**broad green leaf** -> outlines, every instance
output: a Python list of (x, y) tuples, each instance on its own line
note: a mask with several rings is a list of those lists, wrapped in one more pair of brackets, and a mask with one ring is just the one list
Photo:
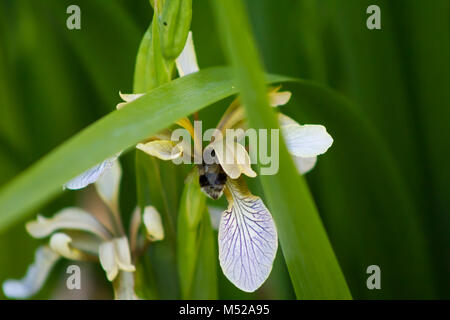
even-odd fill
[[(282, 142), (280, 148), (279, 172), (275, 176), (260, 176), (269, 206), (276, 223), (282, 248), (297, 297), (305, 299), (350, 299), (351, 295), (307, 186), (303, 178), (297, 174), (294, 164)], [(229, 0), (225, 1), (215, 0), (215, 11), (219, 29), (222, 33), (224, 44), (238, 80), (238, 85), (242, 92), (242, 98), (251, 127), (258, 128), (277, 128), (277, 121), (273, 111), (268, 104), (263, 74), (258, 53), (254, 44), (242, 2), (238, 0)]]
[[(237, 93), (237, 88), (229, 69), (221, 67), (209, 69), (178, 79), (154, 89), (144, 96), (130, 103), (125, 108), (111, 113), (80, 132), (20, 175), (0, 191), (0, 230), (4, 229), (22, 217), (62, 191), (62, 185), (74, 177), (121, 150), (135, 146), (138, 142), (167, 127), (179, 119), (229, 96)], [(273, 82), (280, 82), (289, 79), (281, 76), (269, 76), (268, 81)]]

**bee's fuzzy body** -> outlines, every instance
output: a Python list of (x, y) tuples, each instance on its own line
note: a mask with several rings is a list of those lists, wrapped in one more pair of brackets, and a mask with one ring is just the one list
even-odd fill
[(204, 164), (199, 165), (199, 181), (202, 191), (207, 195), (213, 199), (217, 199), (221, 197), (226, 184), (227, 176), (220, 164)]

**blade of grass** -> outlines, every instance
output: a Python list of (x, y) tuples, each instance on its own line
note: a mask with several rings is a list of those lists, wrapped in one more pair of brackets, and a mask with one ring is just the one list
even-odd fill
[[(297, 297), (304, 299), (350, 299), (351, 295), (330, 243), (326, 234), (307, 186), (303, 178), (297, 174), (294, 164), (287, 151), (285, 146), (281, 141), (280, 150), (279, 172), (274, 176), (260, 176), (268, 203), (278, 228), (282, 248)], [(251, 127), (273, 129), (278, 127), (274, 112), (269, 106), (267, 99), (263, 73), (259, 57), (248, 25), (248, 21), (242, 2), (238, 0), (214, 0), (215, 13), (229, 59), (232, 63), (238, 80), (239, 87), (242, 92), (242, 98)]]

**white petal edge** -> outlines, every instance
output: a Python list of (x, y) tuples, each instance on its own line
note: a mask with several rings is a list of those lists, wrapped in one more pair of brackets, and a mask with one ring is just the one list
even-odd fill
[(109, 281), (113, 281), (116, 277), (120, 270), (131, 272), (135, 272), (135, 268), (131, 261), (131, 256), (128, 241), (126, 237), (116, 238), (112, 240), (104, 242), (99, 246), (99, 257), (102, 268), (106, 271), (107, 277)]
[(154, 206), (148, 206), (144, 209), (143, 216), (143, 222), (146, 228), (149, 238), (154, 241), (163, 240), (164, 238), (164, 231), (160, 214), (159, 213)]
[(192, 73), (198, 72), (199, 70), (193, 41), (192, 34), (191, 30), (188, 35), (186, 43), (184, 49), (176, 60), (176, 64), (179, 75), (182, 77)]
[(136, 148), (150, 155), (158, 158), (165, 161), (172, 160), (176, 159), (181, 157), (183, 153), (183, 149), (180, 145), (168, 140), (158, 140), (145, 143), (139, 143)]
[(288, 103), (292, 95), (292, 93), (288, 91), (280, 91), (282, 92), (276, 91), (271, 91), (273, 92), (269, 92), (268, 98), (269, 96), (269, 102), (272, 107), (282, 106)]
[(107, 241), (100, 244), (99, 249), (99, 258), (101, 266), (105, 270), (107, 277), (109, 281), (113, 281), (117, 275), (119, 271), (118, 265), (117, 265), (115, 257), (115, 247), (114, 242), (112, 239), (111, 241)]
[(314, 157), (325, 153), (333, 143), (333, 139), (324, 126), (320, 125), (301, 125), (283, 114), (280, 118), (280, 126), (287, 148), (292, 155), (305, 158)]
[(122, 174), (122, 170), (120, 164), (118, 160), (112, 162), (111, 167), (107, 170), (100, 177), (95, 183), (96, 189), (99, 195), (102, 199), (113, 211), (117, 211), (120, 183)]
[(301, 174), (305, 174), (312, 170), (314, 168), (317, 161), (317, 157), (311, 157), (307, 158), (297, 157), (294, 156), (294, 162), (296, 166), (299, 173)]
[(270, 213), (260, 198), (250, 194), (247, 188), (242, 180), (229, 180), (227, 182), (227, 197), (229, 205), (227, 210), (223, 212), (219, 228), (219, 258), (221, 267), (225, 275), (235, 286), (244, 291), (248, 292), (252, 292), (256, 290), (263, 284), (270, 274), (275, 257), (278, 245), (278, 240), (276, 226)]
[(134, 272), (135, 271), (135, 267), (131, 262), (131, 258), (130, 249), (127, 237), (123, 236), (125, 237), (118, 238), (114, 240), (115, 248), (115, 256), (117, 264), (119, 267), (119, 269), (130, 272)]
[(109, 158), (100, 163), (88, 170), (79, 175), (68, 182), (62, 187), (65, 189), (76, 190), (84, 188), (89, 185), (97, 181), (103, 173), (111, 167), (120, 154), (119, 153)]
[(42, 216), (38, 215), (36, 220), (27, 223), (26, 228), (29, 234), (36, 238), (42, 238), (49, 235), (55, 231), (63, 229), (84, 231), (92, 233), (103, 239), (108, 239), (110, 235), (106, 228), (95, 218), (90, 214), (80, 208), (70, 207), (62, 210), (49, 219)]
[(122, 100), (124, 100), (124, 102), (119, 103), (116, 107), (117, 111), (118, 110), (122, 108), (128, 104), (128, 103), (137, 99), (145, 95), (144, 93), (136, 94), (124, 94), (120, 92), (119, 93), (119, 94)]
[(71, 237), (64, 233), (56, 233), (51, 236), (49, 245), (51, 249), (57, 253), (65, 258), (73, 260), (83, 260), (86, 256), (79, 250), (71, 247), (72, 239)]
[(42, 246), (37, 249), (35, 253), (35, 261), (29, 266), (25, 276), (19, 280), (6, 280), (3, 284), (3, 291), (6, 296), (10, 298), (22, 299), (26, 299), (34, 295), (41, 289), (53, 267), (59, 259), (61, 257), (47, 246)]

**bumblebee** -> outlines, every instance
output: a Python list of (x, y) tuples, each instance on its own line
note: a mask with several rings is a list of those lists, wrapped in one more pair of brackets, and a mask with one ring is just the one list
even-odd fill
[(219, 163), (208, 164), (204, 163), (198, 166), (199, 170), (199, 183), (203, 192), (211, 198), (215, 200), (219, 199), (222, 195), (224, 190), (227, 179), (227, 175), (222, 168)]

